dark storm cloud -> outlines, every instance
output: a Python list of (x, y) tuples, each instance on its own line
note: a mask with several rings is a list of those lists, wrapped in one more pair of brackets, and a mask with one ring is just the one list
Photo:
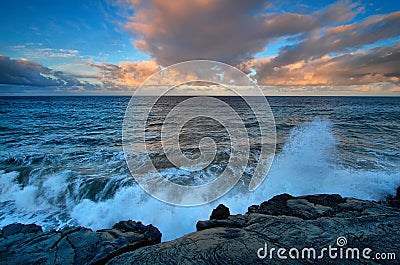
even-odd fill
[(144, 1), (133, 0), (129, 2), (135, 10), (134, 14), (126, 25), (127, 30), (136, 37), (135, 46), (151, 55), (158, 63), (165, 66), (181, 61), (193, 59), (210, 59), (217, 60), (232, 64), (238, 64), (253, 57), (257, 53), (263, 51), (268, 43), (277, 38), (303, 34), (326, 25), (339, 23), (353, 18), (356, 12), (357, 4), (353, 4), (347, 1), (342, 1), (311, 14), (281, 13), (268, 13), (269, 2), (264, 0), (235, 1), (229, 0), (201, 0), (189, 1), (185, 0), (169, 1), (160, 0)]
[(0, 84), (26, 85), (31, 86), (55, 86), (60, 84), (58, 80), (55, 80), (47, 76), (51, 73), (51, 69), (43, 66), (35, 62), (27, 60), (13, 60), (6, 56), (0, 55)]
[(83, 86), (93, 88), (89, 83), (78, 80), (78, 78), (85, 78), (85, 75), (82, 76), (74, 74), (65, 73), (62, 71), (58, 71), (51, 69), (31, 60), (23, 59), (16, 60), (0, 54), (0, 84), (31, 86), (42, 87), (64, 87)]
[(90, 63), (86, 63), (86, 69), (78, 69), (83, 65), (77, 65), (74, 70), (72, 65), (68, 66), (69, 71), (61, 71), (45, 67), (36, 62), (24, 59), (17, 60), (11, 59), (6, 56), (0, 55), (0, 84), (7, 85), (15, 85), (37, 87), (44, 89), (59, 91), (80, 90), (119, 90), (123, 88), (139, 86), (147, 77), (159, 70), (159, 66), (154, 62), (150, 61), (134, 62), (122, 62), (118, 65), (104, 63), (100, 64)]

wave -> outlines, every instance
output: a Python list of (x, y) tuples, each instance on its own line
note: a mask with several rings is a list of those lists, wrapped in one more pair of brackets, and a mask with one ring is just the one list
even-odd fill
[[(292, 129), (280, 153), (277, 154), (267, 177), (255, 192), (242, 192), (241, 182), (231, 191), (216, 201), (206, 205), (191, 207), (182, 207), (165, 204), (149, 196), (126, 175), (121, 175), (111, 178), (97, 179), (92, 182), (73, 171), (67, 170), (52, 174), (42, 175), (30, 179), (28, 184), (23, 186), (17, 182), (20, 173), (0, 171), (0, 200), (3, 207), (0, 218), (0, 227), (16, 221), (27, 223), (35, 222), (46, 227), (58, 228), (68, 224), (85, 226), (97, 229), (109, 227), (119, 220), (132, 219), (157, 226), (163, 234), (163, 240), (170, 240), (194, 231), (196, 222), (201, 219), (208, 219), (213, 208), (220, 203), (227, 205), (233, 214), (246, 212), (249, 205), (261, 203), (275, 195), (283, 193), (298, 195), (325, 193), (335, 193), (346, 196), (372, 200), (381, 200), (388, 194), (394, 193), (396, 187), (400, 185), (400, 174), (398, 169), (389, 171), (383, 170), (349, 168), (342, 165), (337, 149), (338, 145), (332, 129), (333, 125), (327, 120), (316, 119), (309, 123), (302, 124)], [(179, 174), (178, 169), (168, 169), (168, 175)]]

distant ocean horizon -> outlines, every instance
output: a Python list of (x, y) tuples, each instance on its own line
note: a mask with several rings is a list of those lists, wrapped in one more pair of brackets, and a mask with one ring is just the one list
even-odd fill
[[(0, 227), (16, 222), (41, 224), (45, 229), (58, 228), (68, 225), (80, 225), (97, 229), (109, 227), (117, 221), (131, 219), (152, 224), (160, 228), (164, 240), (172, 239), (193, 231), (197, 220), (208, 219), (212, 209), (221, 202), (229, 207), (232, 213), (244, 213), (249, 205), (259, 203), (277, 194), (286, 193), (297, 195), (324, 193), (336, 193), (357, 198), (379, 200), (394, 192), (396, 187), (400, 185), (400, 96), (267, 96), (275, 119), (277, 136), (275, 157), (268, 175), (259, 188), (253, 192), (246, 191), (245, 186), (258, 158), (257, 140), (257, 125), (250, 111), (239, 97), (216, 97), (231, 106), (238, 112), (248, 130), (251, 147), (251, 157), (242, 180), (228, 194), (209, 204), (193, 207), (181, 207), (169, 205), (159, 201), (147, 194), (136, 184), (127, 167), (122, 145), (122, 129), (124, 114), (131, 96), (86, 95), (58, 96), (0, 96), (0, 206)], [(158, 110), (146, 126), (150, 136), (146, 142), (154, 164), (163, 176), (179, 184), (198, 185), (211, 181), (223, 170), (230, 155), (230, 144), (226, 131), (221, 125), (211, 120), (199, 119), (182, 130), (182, 148), (189, 155), (197, 156), (197, 142), (205, 135), (212, 137), (219, 144), (216, 157), (210, 166), (197, 172), (188, 172), (169, 163), (161, 150), (158, 134), (167, 110), (182, 101), (187, 96), (170, 96), (159, 99)]]
[[(342, 94), (320, 94), (307, 94), (303, 95), (292, 93), (288, 93), (284, 94), (265, 94), (264, 97), (267, 98), (285, 97), (289, 98), (293, 98), (300, 97), (298, 98), (309, 97), (330, 97), (334, 98), (338, 97), (365, 98), (396, 98), (400, 97), (400, 94), (348, 94), (350, 95)], [(33, 97), (31, 98), (40, 97), (128, 97), (130, 98), (134, 92), (133, 90), (131, 94), (95, 94), (57, 94), (53, 93), (49, 94), (45, 94), (13, 93), (0, 93), (0, 98), (20, 98)], [(169, 94), (164, 97), (175, 97), (212, 96), (216, 96), (213, 94), (208, 95), (202, 94), (193, 94), (189, 95), (173, 94)], [(239, 97), (241, 96), (221, 95), (220, 97)], [(157, 96), (155, 95), (150, 95), (150, 94), (146, 96)]]

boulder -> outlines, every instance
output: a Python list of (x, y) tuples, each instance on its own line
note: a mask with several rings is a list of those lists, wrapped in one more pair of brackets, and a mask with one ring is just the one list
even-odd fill
[(33, 224), (26, 225), (17, 223), (6, 226), (1, 230), (0, 239), (0, 264), (103, 264), (112, 258), (128, 251), (132, 251), (144, 246), (159, 243), (161, 240), (161, 234), (158, 229), (151, 225), (144, 225), (140, 222), (128, 221), (122, 221), (114, 225), (112, 229), (105, 229), (94, 232), (92, 230), (82, 227), (66, 227), (58, 231), (53, 230), (51, 231), (43, 232), (41, 227)]
[(210, 218), (211, 221), (212, 219), (219, 220), (223, 220), (228, 218), (230, 214), (230, 212), (229, 208), (222, 204), (219, 204), (212, 212)]

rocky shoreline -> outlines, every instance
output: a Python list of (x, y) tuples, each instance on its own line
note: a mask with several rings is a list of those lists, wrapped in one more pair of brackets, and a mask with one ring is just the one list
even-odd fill
[[(395, 264), (400, 262), (400, 187), (395, 196), (390, 197), (384, 202), (376, 202), (343, 197), (333, 194), (325, 194), (294, 197), (288, 194), (282, 194), (260, 204), (251, 206), (245, 214), (231, 215), (228, 208), (220, 204), (212, 213), (209, 220), (199, 221), (196, 226), (197, 231), (171, 241), (161, 243), (161, 233), (156, 227), (133, 221), (120, 221), (110, 229), (103, 229), (95, 232), (83, 227), (68, 227), (58, 231), (53, 230), (44, 232), (40, 226), (33, 224), (11, 224), (0, 230), (0, 264), (220, 264), (253, 264), (260, 263), (287, 264)], [(367, 255), (362, 252), (366, 249), (371, 249)], [(321, 254), (323, 248), (328, 249)], [(309, 248), (315, 249), (315, 254)]]

